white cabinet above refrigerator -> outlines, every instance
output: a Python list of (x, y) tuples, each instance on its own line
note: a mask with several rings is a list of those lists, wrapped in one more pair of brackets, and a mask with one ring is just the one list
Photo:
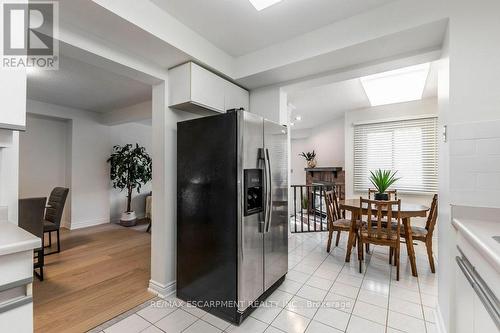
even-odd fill
[(175, 67), (169, 70), (169, 106), (173, 108), (186, 111), (205, 115), (209, 114), (224, 113), (229, 109), (240, 108), (248, 110), (249, 104), (249, 92), (244, 89), (198, 65), (192, 62)]

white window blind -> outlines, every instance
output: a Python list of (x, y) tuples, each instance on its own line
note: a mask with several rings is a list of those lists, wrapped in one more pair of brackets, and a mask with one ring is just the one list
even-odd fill
[(401, 178), (392, 187), (402, 192), (425, 193), (438, 191), (438, 164), (437, 117), (424, 118), (355, 125), (354, 130), (354, 191), (365, 192), (373, 186), (369, 180), (370, 170), (385, 169), (397, 171), (397, 177)]

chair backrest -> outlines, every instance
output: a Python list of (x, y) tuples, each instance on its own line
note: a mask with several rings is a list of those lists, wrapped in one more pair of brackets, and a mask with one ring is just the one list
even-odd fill
[(427, 231), (427, 237), (432, 237), (433, 232), (435, 225), (437, 221), (438, 209), (438, 195), (434, 194), (432, 201), (431, 206), (428, 217), (427, 218), (426, 225), (425, 227)]
[[(367, 215), (367, 223), (362, 225), (362, 229), (368, 233), (368, 237), (371, 238), (383, 239), (387, 234), (387, 239), (391, 239), (391, 236), (397, 236), (398, 242), (400, 233), (401, 221), (400, 211), (401, 209), (401, 200), (391, 201), (380, 201), (361, 198), (360, 199), (360, 216)], [(396, 228), (393, 229), (392, 222), (396, 222)], [(362, 213), (366, 210), (366, 213)]]
[(46, 201), (47, 197), (41, 197), (39, 198), (32, 198), (20, 199), (18, 203), (18, 213), (19, 219), (18, 226), (38, 237), (43, 238), (43, 220), (45, 208)]
[(52, 190), (47, 204), (48, 204), (45, 215), (45, 220), (54, 223), (58, 226), (60, 226), (60, 224), (66, 200), (69, 192), (68, 188), (57, 187)]
[[(397, 189), (392, 189), (394, 190), (386, 190), (385, 193), (387, 193), (389, 196), (389, 200), (398, 200), (397, 193)], [(372, 198), (372, 194), (374, 194), (378, 193), (378, 191), (377, 189), (369, 188), (368, 191), (368, 198), (370, 199)]]
[(327, 211), (327, 219), (332, 222), (337, 220), (341, 218), (338, 201), (337, 196), (334, 190), (330, 191), (326, 191), (324, 192), (325, 200)]

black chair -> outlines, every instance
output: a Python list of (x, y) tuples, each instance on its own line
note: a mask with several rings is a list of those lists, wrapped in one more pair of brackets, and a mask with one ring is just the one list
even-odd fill
[(68, 188), (57, 187), (52, 190), (49, 198), (45, 214), (45, 218), (43, 222), (43, 226), (44, 234), (47, 233), (49, 234), (49, 247), (53, 246), (52, 245), (51, 233), (55, 231), (57, 234), (57, 251), (53, 251), (49, 253), (44, 253), (47, 255), (60, 252), (60, 225), (65, 204), (69, 192)]
[[(34, 198), (20, 199), (18, 204), (19, 216), (19, 221), (18, 225), (25, 230), (42, 239), (44, 233), (43, 222), (46, 200), (45, 196), (41, 198)], [(35, 254), (34, 258), (36, 261), (34, 264), (34, 272), (41, 282), (43, 279), (44, 257), (44, 248), (43, 243), (41, 247), (33, 250)], [(39, 273), (35, 271), (38, 267)]]

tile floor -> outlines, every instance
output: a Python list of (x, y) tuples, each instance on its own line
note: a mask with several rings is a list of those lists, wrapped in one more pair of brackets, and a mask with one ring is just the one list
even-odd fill
[(148, 333), (175, 332), (197, 333), (228, 332), (268, 333), (291, 332), (337, 333), (341, 332), (354, 333), (369, 333), (373, 332), (390, 333), (402, 332), (429, 333), (437, 332), (434, 315), (437, 298), (437, 275), (430, 273), (424, 245), (420, 244), (416, 247), (419, 278), (412, 277), (409, 263), (407, 259), (404, 243), (402, 247), (400, 282), (395, 279), (395, 268), (388, 265), (388, 250), (384, 247), (372, 246), (371, 253), (365, 257), (366, 261), (363, 265), (363, 274), (358, 273), (357, 251), (353, 251), (351, 263), (344, 263), (346, 235), (343, 235), (341, 243), (329, 254), (325, 253), (327, 233), (292, 234), (289, 239), (289, 272), (285, 281), (268, 299), (267, 306), (258, 308), (238, 327), (174, 298), (164, 301), (157, 299), (146, 303), (107, 323), (96, 328), (91, 332), (120, 333), (144, 332)]

